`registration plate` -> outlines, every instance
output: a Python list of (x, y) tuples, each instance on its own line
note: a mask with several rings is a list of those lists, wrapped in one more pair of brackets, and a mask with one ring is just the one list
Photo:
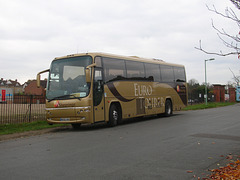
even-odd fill
[(60, 118), (60, 121), (70, 121), (70, 118)]

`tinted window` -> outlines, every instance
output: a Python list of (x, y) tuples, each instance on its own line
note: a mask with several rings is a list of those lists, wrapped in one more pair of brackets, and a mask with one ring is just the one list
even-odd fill
[(102, 58), (103, 60), (104, 72), (105, 82), (111, 81), (114, 80), (118, 80), (126, 78), (126, 73), (125, 64), (124, 60), (109, 58)]
[(47, 91), (47, 98), (48, 100), (59, 97), (64, 97), (61, 99), (68, 98), (73, 98), (72, 94), (77, 97), (86, 97), (89, 93), (89, 89), (90, 87), (88, 83), (86, 83), (85, 70), (86, 67), (92, 63), (92, 58), (89, 56), (79, 56), (75, 57), (72, 57), (63, 59), (55, 60), (52, 63), (50, 69), (48, 86)]
[(158, 64), (151, 64), (145, 63), (146, 77), (146, 78), (151, 80), (151, 79), (156, 82), (159, 82), (160, 80), (160, 69)]
[(171, 66), (164, 65), (160, 65), (161, 73), (162, 81), (165, 82), (174, 82), (174, 78), (173, 67)]
[(127, 78), (145, 78), (144, 64), (141, 62), (130, 61), (126, 61), (127, 74)]
[(186, 82), (185, 73), (185, 69), (182, 67), (174, 67), (174, 71), (175, 81), (178, 82)]

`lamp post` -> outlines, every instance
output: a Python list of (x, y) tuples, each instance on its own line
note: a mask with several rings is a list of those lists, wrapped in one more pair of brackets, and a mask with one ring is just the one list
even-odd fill
[(208, 102), (206, 101), (208, 101), (207, 90), (207, 79), (206, 66), (206, 62), (208, 61), (212, 61), (216, 59), (213, 58), (205, 60), (205, 104), (206, 106)]

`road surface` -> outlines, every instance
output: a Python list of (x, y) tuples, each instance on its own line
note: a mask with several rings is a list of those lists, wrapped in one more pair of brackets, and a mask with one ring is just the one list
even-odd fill
[(119, 126), (112, 128), (102, 125), (92, 127), (88, 126), (84, 126), (78, 131), (68, 128), (41, 135), (8, 140), (0, 142), (0, 177), (5, 180), (10, 179), (74, 179), (99, 179), (130, 180), (132, 179), (143, 180), (147, 179), (152, 180), (174, 180), (178, 179), (189, 180), (205, 176), (207, 169), (225, 165), (226, 155), (240, 155), (240, 103), (232, 106), (204, 110), (179, 112), (170, 117), (152, 118), (146, 118), (128, 121)]

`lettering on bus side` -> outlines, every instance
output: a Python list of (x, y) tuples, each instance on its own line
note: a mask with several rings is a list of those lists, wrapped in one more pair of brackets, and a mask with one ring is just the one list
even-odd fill
[(164, 98), (162, 97), (146, 97), (146, 96), (151, 96), (153, 92), (153, 89), (151, 85), (140, 85), (136, 83), (134, 83), (134, 92), (136, 97), (141, 96), (145, 96), (145, 108), (148, 108), (149, 109), (163, 107), (165, 105), (164, 102)]
[(135, 96), (148, 96), (152, 95), (152, 88), (149, 84), (148, 86), (144, 85), (139, 85), (136, 83), (134, 83), (134, 86)]

